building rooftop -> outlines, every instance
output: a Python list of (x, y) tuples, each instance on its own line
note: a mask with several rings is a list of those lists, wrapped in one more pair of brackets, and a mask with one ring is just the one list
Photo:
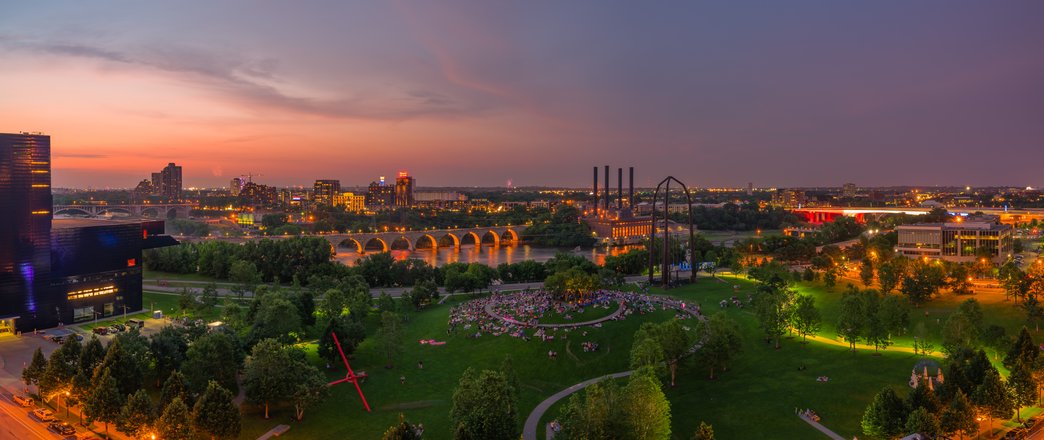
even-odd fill
[(67, 217), (55, 217), (52, 221), (52, 229), (62, 229), (117, 225), (132, 224), (140, 224), (153, 220), (141, 219), (111, 219), (89, 218)]

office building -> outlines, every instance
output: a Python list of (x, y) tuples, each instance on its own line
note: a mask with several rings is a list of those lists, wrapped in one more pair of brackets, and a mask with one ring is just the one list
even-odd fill
[(974, 261), (979, 258), (988, 258), (997, 263), (1004, 263), (1012, 252), (1014, 228), (1010, 225), (1001, 224), (995, 216), (980, 216), (956, 217), (956, 222), (904, 225), (897, 227), (898, 237), (897, 252), (907, 257), (937, 259), (959, 262)]
[(229, 194), (234, 197), (238, 196), (242, 190), (244, 181), (241, 178), (237, 177), (232, 179), (231, 180), (229, 186)]
[(389, 208), (395, 206), (395, 187), (387, 185), (384, 176), (380, 176), (380, 180), (369, 184), (365, 200), (366, 206), (375, 209)]
[(315, 180), (312, 200), (315, 203), (333, 207), (335, 195), (339, 195), (341, 192), (341, 188), (339, 180), (329, 179)]
[(343, 192), (333, 196), (333, 206), (343, 206), (347, 212), (357, 212), (365, 210), (365, 204), (366, 196), (362, 195), (356, 195), (352, 192)]
[(399, 172), (395, 184), (395, 205), (398, 207), (409, 207), (414, 205), (415, 201), (414, 197), (415, 179), (406, 172)]
[(857, 186), (853, 183), (845, 183), (842, 188), (842, 195), (847, 198), (851, 198), (856, 196), (857, 192)]
[(173, 239), (163, 234), (164, 223), (160, 221), (134, 222), (76, 219), (53, 219), (50, 168), (50, 136), (21, 133), (17, 134), (0, 134), (0, 205), (6, 218), (0, 225), (0, 337), (16, 331), (28, 331), (110, 315), (125, 310), (133, 312), (141, 309), (141, 249), (176, 244)]
[(790, 189), (782, 189), (777, 191), (773, 198), (773, 205), (789, 208), (797, 208), (807, 203), (807, 195), (802, 191)]

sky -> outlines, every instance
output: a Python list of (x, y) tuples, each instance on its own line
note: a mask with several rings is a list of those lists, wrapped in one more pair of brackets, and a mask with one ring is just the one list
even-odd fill
[(615, 1), (446, 1), (362, 1), (6, 2), (0, 18), (0, 132), (37, 131), (52, 135), (53, 185), (59, 187), (132, 187), (171, 161), (183, 166), (185, 186), (224, 186), (233, 177), (253, 173), (255, 181), (277, 185), (309, 185), (316, 179), (338, 179), (348, 187), (406, 170), (425, 186), (589, 186), (592, 166), (635, 167), (637, 185), (648, 186), (671, 174), (692, 186), (788, 186), (987, 185), (1044, 186), (1044, 3), (1038, 0), (974, 1), (953, 0), (842, 2), (824, 0), (668, 2)]

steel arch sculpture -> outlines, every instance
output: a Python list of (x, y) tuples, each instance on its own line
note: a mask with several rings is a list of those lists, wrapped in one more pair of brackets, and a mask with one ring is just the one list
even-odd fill
[[(659, 199), (661, 190), (663, 190), (663, 228), (664, 232), (663, 249), (663, 258), (661, 262), (661, 285), (665, 288), (669, 287), (671, 279), (670, 270), (670, 242), (669, 219), (670, 185), (672, 181), (681, 186), (685, 193), (688, 207), (689, 239), (688, 244), (689, 260), (691, 265), (695, 266), (694, 231), (692, 217), (692, 206), (691, 193), (685, 184), (672, 176), (668, 176), (659, 183), (655, 192), (652, 204), (653, 210), (650, 219), (651, 224), (649, 262), (648, 267), (650, 284), (654, 283), (654, 273), (655, 261), (652, 248), (656, 242), (657, 216), (658, 211), (656, 203)], [(690, 275), (690, 281), (695, 281), (697, 272), (693, 269)]]
[(359, 385), (359, 379), (367, 377), (364, 372), (362, 375), (356, 375), (350, 366), (344, 353), (341, 344), (340, 344), (336, 334), (332, 332), (331, 334), (342, 358), (347, 370), (345, 378), (328, 383), (328, 386), (331, 386), (346, 382), (349, 382), (354, 384), (367, 411), (368, 412), (372, 412), (370, 407)]

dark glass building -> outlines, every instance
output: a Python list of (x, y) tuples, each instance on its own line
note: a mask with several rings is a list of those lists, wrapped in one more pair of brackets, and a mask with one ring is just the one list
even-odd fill
[(50, 305), (54, 302), (49, 291), (50, 238), (52, 199), (50, 185), (50, 136), (29, 133), (7, 134), (0, 133), (0, 333), (11, 333), (21, 315), (54, 317), (55, 311)]
[(141, 255), (143, 249), (177, 244), (175, 240), (165, 235), (163, 221), (114, 221), (87, 219), (51, 219), (50, 138), (44, 135), (22, 133), (18, 134), (0, 134), (0, 231), (0, 334), (52, 327), (61, 323), (70, 323), (126, 311), (133, 312), (141, 309)]
[(366, 207), (378, 209), (392, 207), (395, 205), (395, 187), (386, 184), (383, 175), (378, 182), (370, 182), (365, 200)]

